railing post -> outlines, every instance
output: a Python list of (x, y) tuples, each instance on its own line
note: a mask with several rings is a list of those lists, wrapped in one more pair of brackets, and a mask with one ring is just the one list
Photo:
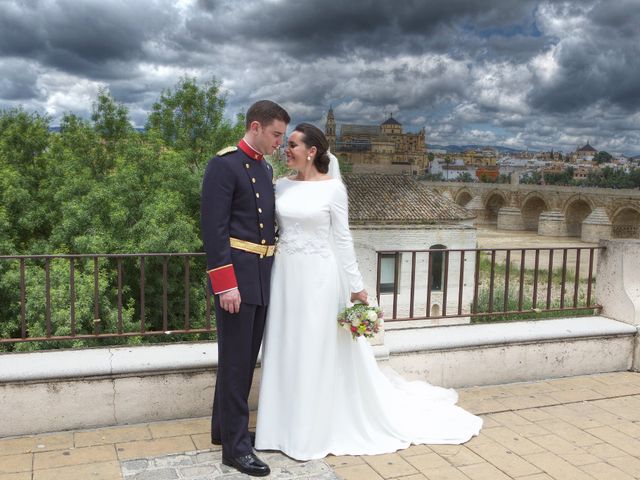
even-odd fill
[[(595, 295), (598, 303), (602, 305), (602, 315), (613, 319), (640, 327), (640, 267), (640, 240), (626, 239), (616, 239), (612, 240), (602, 240), (598, 243), (605, 249), (599, 252), (597, 266), (597, 278)], [(636, 371), (640, 371), (640, 341), (636, 334), (634, 359), (632, 368)]]

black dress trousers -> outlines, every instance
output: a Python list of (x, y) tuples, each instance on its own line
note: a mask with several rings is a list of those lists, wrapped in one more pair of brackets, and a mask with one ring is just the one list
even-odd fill
[(219, 366), (217, 375), (213, 407), (211, 432), (213, 441), (222, 442), (223, 456), (231, 458), (252, 453), (252, 446), (248, 433), (249, 415), (248, 398), (265, 325), (267, 306), (242, 303), (238, 313), (232, 314), (220, 308), (219, 297), (215, 296), (215, 304), (217, 324)]

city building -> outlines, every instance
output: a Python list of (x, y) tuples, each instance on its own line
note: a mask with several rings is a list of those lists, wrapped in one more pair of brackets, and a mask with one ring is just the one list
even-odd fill
[(329, 141), (331, 150), (341, 162), (351, 165), (354, 173), (422, 173), (428, 164), (426, 141), (424, 127), (418, 133), (405, 133), (401, 124), (392, 115), (380, 125), (341, 124), (339, 134), (337, 129), (335, 116), (332, 107), (328, 112), (325, 127), (325, 133)]
[(462, 159), (456, 158), (448, 160), (437, 156), (433, 161), (430, 162), (428, 172), (432, 175), (441, 175), (443, 180), (451, 181), (455, 181), (466, 174), (475, 179), (476, 171), (476, 167), (472, 166), (467, 166)]
[(478, 167), (494, 167), (497, 163), (498, 155), (495, 149), (487, 147), (482, 147), (484, 148), (472, 149), (467, 150), (457, 155), (463, 160), (466, 165)]
[(580, 161), (592, 161), (595, 156), (599, 151), (589, 144), (589, 140), (585, 145), (577, 148), (575, 152), (571, 155), (571, 159), (573, 162)]

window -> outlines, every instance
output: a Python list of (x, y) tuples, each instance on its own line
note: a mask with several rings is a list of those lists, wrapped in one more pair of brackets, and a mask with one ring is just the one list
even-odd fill
[[(443, 287), (444, 279), (444, 252), (431, 252), (431, 291), (442, 291)], [(442, 250), (446, 249), (446, 246), (440, 244), (436, 244), (428, 248), (431, 250)]]
[(396, 254), (382, 254), (380, 264), (380, 293), (393, 293), (394, 289), (395, 276), (396, 268), (400, 266), (396, 259)]

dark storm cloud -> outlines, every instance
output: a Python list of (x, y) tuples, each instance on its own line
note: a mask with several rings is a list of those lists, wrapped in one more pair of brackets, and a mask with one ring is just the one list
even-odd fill
[(303, 62), (314, 58), (356, 51), (363, 54), (395, 53), (399, 51), (419, 52), (450, 49), (465, 30), (475, 29), (484, 34), (485, 29), (497, 30), (501, 28), (530, 30), (535, 2), (526, 1), (514, 3), (509, 0), (494, 0), (482, 2), (470, 2), (466, 0), (437, 1), (407, 0), (396, 2), (361, 0), (333, 0), (321, 1), (306, 0), (266, 4), (262, 2), (244, 2), (241, 11), (231, 10), (226, 2), (213, 1), (197, 3), (201, 10), (194, 12), (187, 24), (187, 30), (214, 43), (228, 39), (247, 43), (266, 42), (277, 44), (280, 50), (290, 53)]
[(533, 106), (552, 113), (577, 112), (598, 102), (603, 102), (632, 112), (640, 108), (640, 42), (640, 3), (636, 1), (615, 2), (597, 3), (586, 15), (584, 24), (574, 34), (570, 34), (557, 45), (555, 58), (558, 64), (558, 73), (551, 82), (541, 84), (531, 92), (530, 99)]
[(0, 54), (32, 59), (45, 65), (65, 71), (101, 78), (110, 76), (109, 71), (113, 69), (115, 78), (124, 74), (121, 63), (142, 59), (145, 41), (161, 33), (171, 20), (166, 10), (155, 3), (58, 0), (54, 2), (4, 2), (0, 4), (2, 11), (0, 18)]
[(14, 1), (0, 0), (0, 108), (22, 103), (29, 108), (45, 110), (55, 118), (69, 109), (87, 113), (99, 87), (107, 86), (118, 101), (128, 104), (134, 123), (142, 125), (151, 106), (163, 89), (171, 87), (185, 74), (202, 80), (219, 79), (228, 97), (228, 116), (246, 109), (255, 99), (271, 98), (287, 106), (295, 120), (322, 123), (329, 105), (333, 106), (339, 122), (377, 123), (385, 120), (392, 111), (408, 130), (426, 127), (429, 143), (469, 143), (486, 139), (512, 146), (572, 148), (589, 138), (598, 140), (601, 147), (627, 145), (640, 152), (640, 1), (568, 0), (483, 0), (404, 0), (395, 2), (378, 0), (146, 0), (135, 1), (73, 0)]
[(17, 59), (11, 59), (4, 61), (0, 60), (0, 71), (4, 72), (0, 78), (0, 101), (4, 100), (8, 103), (36, 98), (40, 96), (37, 86), (38, 73), (34, 67), (27, 62)]

